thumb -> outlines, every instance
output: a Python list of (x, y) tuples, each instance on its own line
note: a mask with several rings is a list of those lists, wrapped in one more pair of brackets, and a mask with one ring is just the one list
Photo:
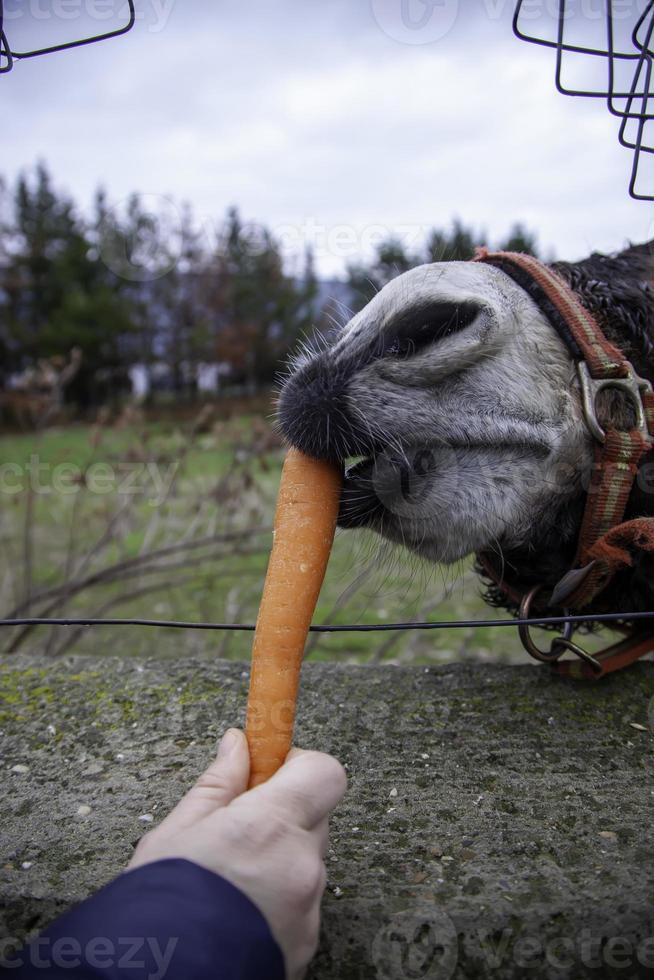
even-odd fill
[(211, 803), (211, 809), (226, 805), (247, 789), (250, 765), (248, 744), (244, 732), (234, 728), (228, 728), (219, 742), (217, 757), (200, 777), (190, 792), (189, 796), (201, 797)]
[(247, 789), (250, 765), (248, 745), (244, 733), (238, 729), (230, 728), (224, 734), (219, 744), (217, 757), (199, 778), (195, 784), (159, 827), (168, 831), (175, 831), (189, 827), (218, 809), (227, 805)]

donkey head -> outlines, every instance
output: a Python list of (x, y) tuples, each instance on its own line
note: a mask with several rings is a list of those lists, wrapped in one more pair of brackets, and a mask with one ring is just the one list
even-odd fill
[(451, 563), (475, 551), (492, 551), (518, 566), (538, 562), (538, 574), (555, 584), (574, 556), (594, 444), (584, 419), (575, 365), (561, 339), (532, 299), (502, 271), (484, 263), (450, 262), (420, 266), (394, 279), (345, 327), (330, 348), (303, 352), (294, 364), (280, 394), (278, 417), (283, 433), (292, 444), (313, 457), (356, 461), (346, 469), (338, 524), (343, 527), (367, 527), (433, 561)]

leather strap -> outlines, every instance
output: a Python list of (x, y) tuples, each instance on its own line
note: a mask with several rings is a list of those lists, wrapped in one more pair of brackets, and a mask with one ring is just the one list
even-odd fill
[(597, 680), (617, 670), (623, 669), (654, 650), (654, 631), (649, 631), (645, 633), (633, 634), (593, 656), (601, 665), (600, 670), (595, 670), (581, 659), (558, 661), (552, 665), (552, 670), (559, 675), (575, 679), (592, 680)]
[(491, 252), (484, 248), (479, 248), (473, 261), (491, 264), (501, 269), (530, 295), (545, 314), (568, 348), (575, 361), (585, 360), (594, 378), (615, 378), (628, 376), (631, 365), (620, 350), (606, 338), (592, 314), (584, 307), (565, 281), (551, 269), (533, 257), (522, 253), (502, 252)]
[(595, 446), (595, 457), (587, 501), (581, 528), (574, 568), (589, 568), (589, 572), (564, 599), (569, 608), (582, 609), (607, 587), (617, 570), (596, 546), (614, 529), (621, 524), (632, 487), (638, 471), (638, 463), (650, 447), (634, 429), (626, 433), (610, 428), (604, 445)]
[[(474, 260), (494, 265), (524, 289), (544, 313), (568, 348), (578, 367), (587, 422), (596, 440), (593, 469), (573, 567), (555, 588), (550, 601), (570, 609), (583, 609), (605, 589), (617, 571), (631, 561), (630, 552), (622, 548), (618, 560), (612, 534), (637, 522), (621, 524), (641, 459), (652, 447), (654, 439), (654, 396), (649, 382), (638, 377), (624, 353), (606, 337), (595, 319), (560, 276), (531, 256), (519, 253), (495, 252), (479, 249)], [(602, 670), (593, 670), (584, 662), (568, 661), (553, 664), (554, 669), (569, 676), (597, 677), (626, 665), (654, 648), (654, 632), (625, 640), (595, 657)], [(637, 427), (627, 431), (611, 427), (601, 428), (595, 413), (595, 396), (605, 386), (620, 387), (631, 396), (637, 417)], [(479, 554), (478, 559), (499, 588), (514, 601), (524, 598), (528, 588), (507, 583), (488, 554)], [(632, 540), (654, 541), (654, 519), (642, 518)]]

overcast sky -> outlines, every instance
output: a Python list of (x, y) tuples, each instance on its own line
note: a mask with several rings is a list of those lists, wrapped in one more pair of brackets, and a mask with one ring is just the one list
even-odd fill
[[(99, 182), (117, 204), (132, 190), (189, 201), (207, 228), (214, 226), (230, 204), (238, 204), (245, 218), (266, 222), (284, 241), (289, 254), (313, 241), (322, 273), (339, 274), (385, 230), (397, 230), (407, 243), (417, 242), (428, 227), (448, 225), (455, 216), (498, 239), (518, 219), (536, 231), (542, 248), (562, 258), (579, 258), (593, 249), (610, 250), (654, 236), (654, 205), (630, 200), (627, 191), (631, 157), (617, 142), (617, 124), (600, 102), (566, 98), (555, 92), (553, 52), (514, 39), (511, 29), (511, 0), (136, 0), (139, 18), (133, 33), (103, 44), (18, 63), (11, 74), (0, 76), (0, 109), (3, 125), (0, 173), (10, 178), (42, 157), (48, 162), (58, 184), (87, 208)], [(104, 0), (5, 0), (6, 32), (16, 49), (116, 26), (121, 3)], [(599, 0), (578, 0), (577, 30), (597, 30)], [(535, 11), (541, 0), (528, 0)]]

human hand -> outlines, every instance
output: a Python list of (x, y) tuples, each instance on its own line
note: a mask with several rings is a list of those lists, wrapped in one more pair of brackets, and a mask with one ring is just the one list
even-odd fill
[(284, 955), (288, 980), (301, 980), (318, 946), (321, 899), (327, 879), (324, 861), (328, 840), (328, 815), (346, 793), (346, 775), (339, 761), (324, 753), (292, 749), (281, 769), (265, 783), (248, 791), (249, 755), (245, 734), (237, 729), (229, 729), (222, 738), (216, 759), (164, 821), (140, 840), (130, 863), (130, 868), (168, 858), (186, 858), (222, 876), (242, 890), (263, 913)]

